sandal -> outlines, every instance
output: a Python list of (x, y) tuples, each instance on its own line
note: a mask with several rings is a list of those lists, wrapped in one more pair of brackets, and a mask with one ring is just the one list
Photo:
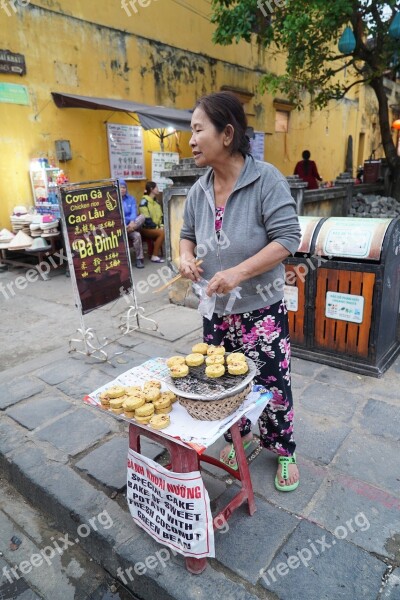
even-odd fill
[[(295, 454), (292, 456), (278, 456), (278, 464), (281, 465), (281, 475), (284, 480), (289, 479), (289, 473), (288, 464), (296, 464), (296, 458)], [(277, 490), (284, 492), (289, 492), (295, 490), (299, 484), (299, 480), (294, 483), (290, 485), (280, 485), (278, 477), (276, 474), (275, 479), (275, 486)]]
[[(230, 449), (225, 461), (220, 455), (220, 462), (221, 462), (229, 467), (233, 470), (238, 470), (238, 465), (237, 463), (235, 450), (233, 444), (231, 442)], [(257, 440), (253, 439), (243, 442), (243, 446), (244, 450), (247, 450), (252, 443)]]

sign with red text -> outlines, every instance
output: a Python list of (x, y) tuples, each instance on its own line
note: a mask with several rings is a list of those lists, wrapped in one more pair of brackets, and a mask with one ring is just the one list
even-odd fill
[(83, 314), (117, 299), (133, 287), (128, 247), (123, 212), (116, 182), (96, 182), (92, 185), (86, 184), (73, 184), (60, 186), (61, 207), (65, 234), (65, 242), (69, 247), (72, 258), (73, 276), (75, 280)]
[(143, 140), (143, 131), (142, 127), (138, 126), (125, 125), (112, 123), (107, 123), (107, 131), (109, 154), (111, 178), (121, 178), (125, 180), (142, 180), (146, 179), (145, 170)]
[(185, 556), (194, 558), (215, 557), (213, 521), (211, 513), (209, 497), (199, 471), (187, 473), (175, 473), (167, 470), (150, 459), (129, 449), (128, 454), (127, 487), (127, 497), (129, 509), (134, 521), (158, 542), (171, 548)]

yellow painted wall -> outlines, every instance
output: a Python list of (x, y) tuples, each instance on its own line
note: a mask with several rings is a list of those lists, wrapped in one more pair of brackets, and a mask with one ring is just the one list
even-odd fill
[[(266, 67), (282, 69), (283, 59), (269, 59), (253, 45), (241, 44), (226, 47), (214, 46), (211, 41), (213, 27), (209, 22), (210, 4), (208, 0), (147, 0), (127, 1), (124, 8), (121, 0), (32, 0), (25, 8), (15, 3), (17, 11), (0, 9), (1, 48), (24, 54), (28, 72), (24, 76), (0, 74), (0, 82), (24, 85), (29, 88), (30, 106), (0, 103), (0, 228), (9, 226), (9, 215), (16, 204), (33, 205), (28, 172), (30, 159), (41, 155), (55, 156), (54, 143), (56, 139), (69, 139), (74, 159), (63, 164), (70, 180), (74, 182), (108, 178), (110, 174), (105, 121), (134, 125), (132, 118), (126, 114), (80, 109), (58, 109), (52, 101), (51, 91), (131, 100), (153, 105), (191, 108), (200, 95), (228, 86), (246, 91), (254, 95), (246, 107), (250, 123), (257, 131), (265, 131), (265, 159), (275, 164), (286, 175), (291, 174), (304, 149), (309, 148), (324, 178), (333, 179), (343, 171), (348, 133), (353, 135), (356, 158), (359, 130), (366, 131), (365, 159), (369, 154), (378, 130), (371, 135), (370, 113), (377, 114), (371, 93), (365, 101), (366, 90), (353, 91), (351, 100), (332, 104), (323, 112), (311, 112), (306, 104), (305, 110), (291, 112), (289, 133), (275, 133), (273, 99), (270, 95), (260, 96), (257, 91), (258, 77)], [(190, 156), (188, 132), (167, 139), (165, 150), (179, 151), (182, 157)], [(159, 142), (152, 132), (144, 132), (147, 177), (151, 176), (151, 151), (159, 149)], [(139, 198), (144, 185), (144, 181), (128, 183), (129, 191)]]

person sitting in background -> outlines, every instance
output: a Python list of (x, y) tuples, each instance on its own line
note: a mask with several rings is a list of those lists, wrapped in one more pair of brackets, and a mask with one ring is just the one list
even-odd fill
[(294, 174), (299, 176), (303, 181), (307, 182), (308, 186), (308, 189), (318, 189), (318, 185), (317, 181), (323, 181), (319, 174), (315, 161), (310, 160), (310, 151), (306, 150), (302, 154), (303, 160), (298, 162), (295, 167)]
[(139, 206), (139, 212), (145, 219), (142, 229), (142, 233), (144, 237), (154, 241), (153, 253), (150, 260), (157, 263), (163, 263), (164, 261), (160, 256), (162, 246), (165, 236), (163, 225), (163, 216), (162, 209), (156, 198), (159, 193), (157, 185), (155, 182), (150, 181), (146, 183), (144, 195)]
[(119, 184), (123, 208), (125, 224), (127, 229), (127, 234), (128, 238), (132, 243), (136, 257), (136, 268), (144, 268), (144, 258), (142, 240), (141, 235), (139, 231), (144, 223), (146, 218), (142, 215), (138, 214), (136, 199), (127, 193), (127, 186), (125, 180), (120, 179)]

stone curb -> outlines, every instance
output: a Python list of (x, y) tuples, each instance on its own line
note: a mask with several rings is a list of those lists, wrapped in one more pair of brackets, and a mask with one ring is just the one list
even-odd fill
[[(133, 524), (130, 515), (122, 510), (117, 503), (83, 479), (66, 464), (67, 458), (60, 452), (55, 450), (52, 459), (16, 427), (3, 422), (3, 433), (7, 429), (0, 446), (0, 472), (30, 503), (56, 522), (68, 535), (70, 540), (81, 545), (86, 552), (103, 568), (120, 582), (119, 572), (125, 574), (126, 588), (146, 600), (208, 600), (218, 590), (220, 597), (235, 600), (258, 600), (259, 596), (247, 591), (245, 587), (234, 579), (228, 579), (221, 565), (214, 569), (216, 561), (210, 561), (205, 573), (198, 577), (189, 574), (180, 555), (173, 556), (167, 548), (156, 543), (142, 530)], [(87, 537), (75, 537), (80, 524), (89, 524), (91, 520), (105, 510), (114, 523), (110, 529), (92, 530)], [(136, 565), (139, 573), (141, 567), (151, 557), (153, 562), (142, 575), (132, 572)]]

